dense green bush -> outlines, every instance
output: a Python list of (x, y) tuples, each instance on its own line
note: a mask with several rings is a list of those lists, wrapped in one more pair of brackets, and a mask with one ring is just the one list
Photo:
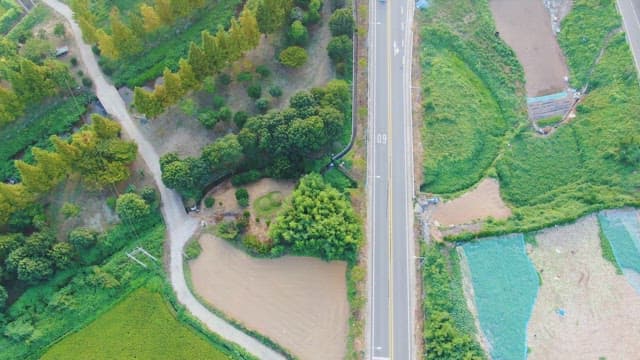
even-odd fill
[(237, 187), (251, 183), (256, 181), (262, 178), (263, 176), (261, 172), (257, 170), (252, 170), (232, 176), (230, 182), (231, 180), (232, 185)]
[(275, 86), (270, 86), (268, 90), (269, 94), (273, 97), (278, 97), (282, 96), (283, 92), (281, 88), (279, 86), (273, 85)]
[(205, 198), (204, 203), (205, 207), (207, 208), (211, 208), (213, 207), (215, 203), (215, 199), (213, 197), (209, 196)]
[(235, 197), (241, 207), (247, 207), (249, 204), (249, 196), (248, 191), (244, 188), (240, 188), (235, 191)]
[(306, 50), (298, 46), (290, 46), (282, 51), (279, 56), (280, 62), (287, 67), (296, 68), (300, 67), (306, 63), (308, 59), (308, 56)]
[(355, 28), (355, 21), (353, 17), (353, 10), (350, 8), (341, 8), (333, 12), (330, 18), (329, 22), (329, 26), (332, 36), (338, 36), (345, 35), (350, 38), (353, 36), (353, 32)]
[(200, 255), (202, 251), (202, 247), (197, 239), (192, 239), (194, 240), (189, 241), (187, 245), (185, 247), (185, 252), (184, 250), (186, 260), (191, 260), (195, 259)]
[(262, 87), (258, 84), (252, 84), (247, 88), (247, 92), (249, 97), (255, 99), (259, 99), (262, 94)]

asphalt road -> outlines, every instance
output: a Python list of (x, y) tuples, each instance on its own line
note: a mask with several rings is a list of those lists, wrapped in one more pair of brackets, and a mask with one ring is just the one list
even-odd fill
[(621, 13), (626, 34), (632, 53), (638, 74), (640, 78), (640, 0), (618, 0), (618, 8)]
[(412, 202), (413, 196), (413, 167), (411, 121), (411, 81), (410, 76), (413, 3), (406, 0), (396, 0), (388, 2), (372, 0), (370, 4), (369, 55), (369, 138), (368, 167), (369, 214), (368, 222), (371, 253), (370, 262), (369, 322), (368, 326), (369, 358), (382, 360), (389, 358), (403, 360), (415, 358), (414, 339), (414, 275), (413, 222)]

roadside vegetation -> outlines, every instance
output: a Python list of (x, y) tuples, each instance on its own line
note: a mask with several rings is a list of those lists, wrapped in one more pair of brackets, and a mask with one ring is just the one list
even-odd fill
[(11, 30), (16, 23), (18, 23), (24, 14), (24, 9), (20, 6), (13, 0), (4, 0), (0, 2), (0, 34), (5, 35)]
[(423, 333), (425, 359), (485, 359), (486, 356), (476, 339), (476, 331), (473, 318), (467, 307), (462, 288), (459, 260), (455, 248), (449, 248), (437, 245), (424, 245), (422, 250), (423, 258), (422, 262), (423, 296), (423, 310), (425, 318)]
[(421, 28), (422, 50), (420, 57), (423, 70), (422, 86), (424, 99), (422, 136), (425, 152), (429, 154), (424, 161), (424, 182), (421, 186), (422, 192), (453, 193), (470, 187), (484, 177), (499, 153), (509, 131), (524, 123), (526, 116), (523, 85), (524, 81), (523, 70), (512, 50), (495, 34), (496, 30), (486, 1), (475, 2), (466, 0), (457, 2), (443, 1), (433, 1), (427, 9), (417, 14)]

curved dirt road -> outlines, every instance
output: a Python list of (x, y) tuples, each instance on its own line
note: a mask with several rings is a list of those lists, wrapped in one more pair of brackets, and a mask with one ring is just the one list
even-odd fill
[(126, 135), (137, 143), (139, 152), (150, 170), (161, 195), (162, 201), (162, 209), (170, 243), (170, 280), (178, 299), (187, 309), (191, 313), (211, 330), (228, 340), (237, 343), (248, 351), (261, 359), (283, 359), (282, 356), (253, 338), (237, 329), (212, 313), (199, 303), (187, 287), (183, 272), (182, 251), (185, 244), (195, 231), (198, 225), (198, 221), (185, 214), (182, 202), (178, 194), (165, 187), (161, 180), (161, 173), (158, 154), (137, 128), (128, 112), (125, 104), (114, 86), (107, 82), (98, 65), (90, 46), (81, 41), (82, 37), (81, 30), (72, 17), (71, 8), (57, 0), (43, 0), (44, 3), (63, 16), (70, 24), (75, 39), (80, 50), (80, 56), (86, 67), (89, 76), (95, 85), (97, 96), (109, 114), (119, 121)]

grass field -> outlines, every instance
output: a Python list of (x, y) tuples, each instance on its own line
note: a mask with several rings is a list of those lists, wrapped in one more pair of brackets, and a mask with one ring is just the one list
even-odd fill
[(278, 211), (282, 206), (283, 200), (283, 194), (279, 191), (272, 191), (256, 199), (253, 204), (253, 210), (255, 211), (255, 215), (261, 218), (271, 218), (276, 215)]
[(161, 359), (227, 359), (229, 358), (217, 350), (203, 337), (177, 320), (160, 293), (153, 292), (145, 288), (141, 288), (132, 293), (120, 303), (85, 328), (74, 334), (65, 338), (50, 349), (41, 359), (58, 359)]
[(424, 125), (422, 134), (425, 152), (423, 191), (442, 193), (452, 193), (469, 187), (481, 179), (496, 157), (508, 131), (527, 119), (524, 101), (524, 78), (523, 71), (512, 50), (498, 37), (494, 36), (495, 28), (487, 1), (452, 1), (437, 0), (431, 2), (430, 7), (417, 15), (421, 26), (421, 62), (423, 70)]

